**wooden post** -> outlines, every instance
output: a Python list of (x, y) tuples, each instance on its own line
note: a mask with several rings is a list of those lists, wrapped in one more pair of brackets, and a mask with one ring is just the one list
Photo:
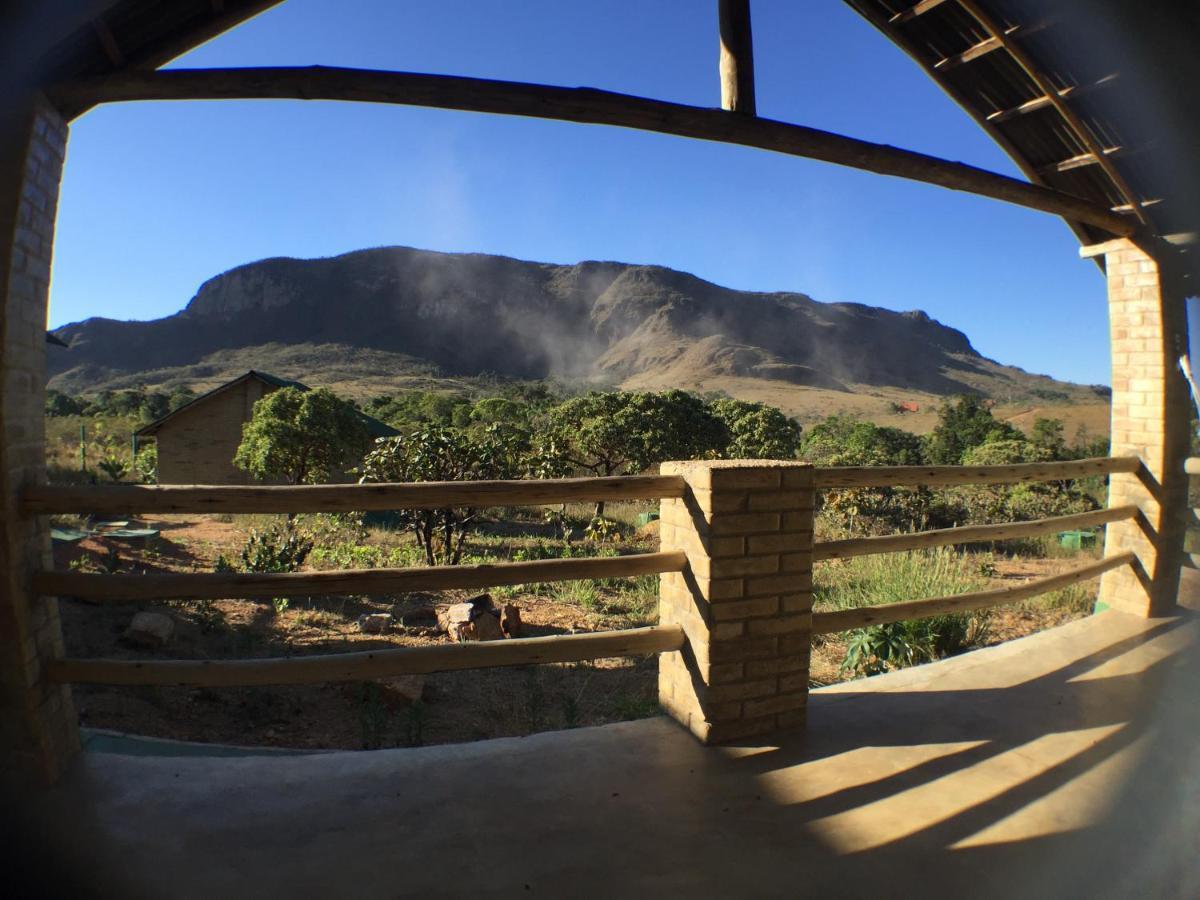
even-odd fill
[(756, 109), (752, 33), (749, 0), (719, 0), (719, 42), (720, 46), (719, 67), (721, 82), (722, 108), (749, 116), (756, 116)]
[(660, 576), (660, 623), (682, 625), (688, 641), (680, 651), (660, 654), (660, 704), (704, 743), (725, 742), (803, 726), (806, 712), (812, 612), (813, 469), (806, 463), (764, 460), (664, 462), (661, 472), (683, 476), (689, 487), (683, 498), (663, 501), (660, 531), (663, 550), (685, 550), (688, 568)]
[(1081, 250), (1085, 258), (1103, 254), (1108, 285), (1112, 357), (1112, 455), (1138, 455), (1142, 465), (1137, 473), (1111, 475), (1108, 506), (1136, 504), (1141, 512), (1136, 520), (1109, 524), (1106, 531), (1105, 556), (1134, 551), (1138, 564), (1107, 573), (1102, 579), (1097, 609), (1110, 607), (1145, 616), (1167, 615), (1175, 608), (1182, 562), (1187, 483), (1183, 465), (1188, 451), (1188, 389), (1177, 362), (1186, 349), (1184, 294), (1157, 255), (1125, 238)]

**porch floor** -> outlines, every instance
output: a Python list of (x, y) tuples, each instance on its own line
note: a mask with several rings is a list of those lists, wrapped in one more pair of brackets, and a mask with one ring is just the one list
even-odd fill
[[(95, 884), (123, 884), (124, 896), (185, 897), (609, 896), (1200, 897), (1200, 627), (1193, 612), (1149, 621), (1110, 611), (1007, 644), (903, 672), (813, 691), (807, 733), (767, 745), (706, 749), (665, 718), (465, 745), (371, 752), (225, 758), (159, 757), (89, 752), (55, 796), (59, 815), (80, 829), (71, 843)], [(1200, 580), (1187, 571), (1186, 595), (1200, 597)]]

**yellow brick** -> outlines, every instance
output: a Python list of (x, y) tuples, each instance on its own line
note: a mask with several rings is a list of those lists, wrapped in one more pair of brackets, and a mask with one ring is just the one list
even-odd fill
[(745, 596), (750, 597), (763, 596), (773, 594), (794, 593), (807, 591), (811, 589), (812, 581), (811, 576), (803, 573), (795, 573), (782, 575), (753, 577), (745, 579), (744, 592)]
[(766, 493), (754, 493), (749, 495), (749, 508), (753, 511), (812, 509), (814, 502), (814, 493), (810, 491), (777, 491)]
[(786, 673), (807, 672), (810, 664), (810, 654), (806, 652), (783, 655), (770, 659), (750, 661), (744, 664), (745, 677), (752, 678), (770, 675), (781, 675)]
[(777, 692), (777, 679), (772, 678), (711, 687), (706, 690), (707, 699), (714, 703), (721, 703), (774, 696)]
[(811, 629), (811, 615), (794, 615), (792, 616), (779, 616), (770, 618), (752, 619), (747, 622), (748, 633), (752, 636), (790, 634)]
[(714, 621), (730, 621), (736, 619), (775, 615), (779, 610), (779, 599), (775, 597), (763, 597), (750, 600), (744, 600), (716, 603), (711, 606), (711, 616)]
[(714, 535), (727, 535), (778, 532), (780, 528), (780, 514), (771, 512), (761, 512), (759, 513), (731, 514), (714, 516), (711, 526), (711, 530)]
[(763, 699), (746, 701), (742, 706), (742, 714), (748, 718), (785, 712), (803, 708), (807, 705), (807, 694), (803, 693), (782, 695)]

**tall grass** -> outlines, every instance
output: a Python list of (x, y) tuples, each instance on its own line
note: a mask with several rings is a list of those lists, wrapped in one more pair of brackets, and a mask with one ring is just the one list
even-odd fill
[[(814, 602), (817, 609), (841, 609), (880, 605), (925, 598), (955, 595), (983, 589), (988, 580), (979, 562), (945, 547), (932, 550), (868, 556), (819, 564), (815, 569)], [(982, 642), (987, 633), (987, 615), (983, 614), (948, 614), (850, 631), (842, 669), (868, 675), (956, 654)]]
[(814, 604), (816, 608), (834, 610), (951, 595), (984, 589), (988, 579), (981, 570), (979, 563), (946, 547), (929, 550), (890, 554), (882, 554), (818, 563), (814, 571)]

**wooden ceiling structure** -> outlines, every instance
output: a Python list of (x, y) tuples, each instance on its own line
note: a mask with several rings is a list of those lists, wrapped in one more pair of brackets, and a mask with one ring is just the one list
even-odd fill
[(348, 100), (427, 106), (620, 126), (756, 147), (967, 191), (1062, 216), (1085, 245), (1124, 235), (1170, 245), (1198, 284), (1200, 267), (1190, 249), (1200, 233), (1200, 90), (1200, 4), (1168, 0), (843, 0), (912, 58), (1015, 160), (1028, 182), (947, 160), (756, 116), (750, 0), (719, 0), (721, 107), (695, 107), (598, 90), (413, 73), (317, 67), (158, 71), (159, 66), (280, 1), (268, 0), (25, 0), (0, 11), (0, 59), (5, 60), (3, 78), (42, 88), (69, 118), (99, 103), (159, 99), (271, 98)]

